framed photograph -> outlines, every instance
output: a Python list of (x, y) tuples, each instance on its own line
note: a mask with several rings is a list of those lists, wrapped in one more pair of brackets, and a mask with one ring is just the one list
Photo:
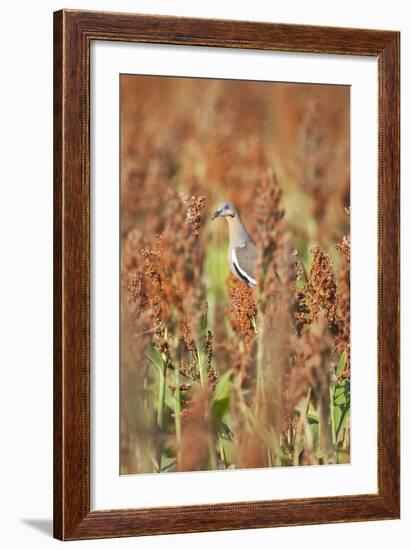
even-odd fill
[(61, 540), (70, 540), (399, 518), (400, 505), (399, 446), (399, 32), (63, 10), (54, 13), (54, 535)]

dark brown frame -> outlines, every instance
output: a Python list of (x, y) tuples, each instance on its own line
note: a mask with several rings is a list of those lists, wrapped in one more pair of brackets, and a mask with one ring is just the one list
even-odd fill
[[(398, 32), (181, 18), (128, 14), (63, 10), (54, 14), (54, 381), (54, 536), (66, 540), (294, 525), (398, 518), (400, 509), (399, 404), (399, 229), (399, 52), (400, 36)], [(379, 268), (378, 299), (378, 493), (336, 497), (139, 509), (91, 511), (89, 491), (90, 453), (89, 449), (90, 403), (89, 269), (90, 265), (89, 230), (90, 219), (89, 200), (90, 189), (89, 106), (90, 45), (92, 40), (105, 40), (301, 52), (309, 52), (373, 56), (377, 58), (379, 90), (378, 245)]]

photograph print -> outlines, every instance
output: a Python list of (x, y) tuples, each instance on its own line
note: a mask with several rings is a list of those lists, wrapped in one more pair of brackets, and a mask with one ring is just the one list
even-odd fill
[(146, 474), (350, 463), (350, 86), (132, 75), (120, 76), (120, 411), (120, 474)]

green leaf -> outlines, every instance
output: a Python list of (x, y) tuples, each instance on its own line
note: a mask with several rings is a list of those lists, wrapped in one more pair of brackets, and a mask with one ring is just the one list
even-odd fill
[(338, 376), (338, 377), (344, 372), (347, 360), (347, 355), (345, 350), (341, 355), (339, 362), (337, 366), (336, 372), (336, 376)]
[(214, 393), (211, 404), (212, 415), (215, 423), (217, 425), (221, 422), (223, 418), (229, 409), (230, 395), (232, 387), (232, 371), (227, 371), (219, 380)]
[(223, 418), (228, 411), (229, 409), (229, 397), (225, 397), (225, 398), (215, 401), (212, 406), (212, 416), (215, 422), (219, 423)]
[(149, 359), (152, 364), (158, 368), (160, 373), (162, 374), (163, 370), (163, 361), (161, 355), (156, 349), (151, 346), (150, 346), (145, 354), (145, 356)]
[(350, 411), (350, 379), (345, 379), (334, 386), (333, 396), (334, 418), (335, 440), (335, 444), (339, 443), (340, 438), (343, 433), (343, 429)]
[(316, 452), (318, 450), (319, 446), (319, 424), (317, 421), (313, 420), (312, 421), (308, 419), (309, 421), (309, 426), (312, 436), (313, 442), (313, 446)]
[(221, 376), (215, 389), (212, 401), (214, 403), (217, 401), (229, 398), (233, 383), (232, 380), (232, 376), (233, 374), (231, 370), (229, 370)]
[(220, 438), (219, 439), (219, 449), (221, 457), (225, 465), (225, 467), (227, 467), (234, 462), (234, 457), (235, 447), (232, 441), (226, 439)]
[(223, 422), (221, 422), (219, 426), (218, 435), (223, 439), (229, 440), (232, 441), (233, 435), (233, 433), (227, 424)]
[(176, 458), (169, 458), (163, 455), (162, 454), (161, 460), (161, 464), (160, 471), (163, 472), (167, 471), (169, 472), (171, 471), (175, 471), (176, 462)]

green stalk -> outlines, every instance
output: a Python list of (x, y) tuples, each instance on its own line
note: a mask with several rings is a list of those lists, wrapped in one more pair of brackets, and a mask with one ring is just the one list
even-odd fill
[(175, 390), (174, 409), (175, 429), (176, 435), (176, 439), (178, 451), (178, 463), (180, 463), (181, 433), (181, 403), (180, 398), (181, 400), (179, 381), (179, 368), (175, 368)]
[(157, 421), (158, 425), (162, 430), (163, 426), (164, 413), (165, 403), (166, 381), (167, 361), (163, 358), (163, 367), (161, 373), (160, 371), (159, 380), (158, 406), (157, 415)]
[(350, 413), (347, 417), (344, 428), (344, 432), (343, 439), (342, 448), (345, 449), (349, 446), (350, 434)]
[(257, 349), (256, 368), (256, 412), (259, 412), (261, 404), (261, 400), (264, 398), (264, 383), (263, 360), (264, 353), (263, 338), (264, 334), (263, 319), (263, 315), (259, 310), (258, 315), (259, 322), (258, 333)]
[(219, 448), (221, 460), (222, 460), (226, 469), (227, 465), (226, 458), (223, 445), (223, 441), (221, 437), (218, 437)]
[(330, 410), (331, 428), (332, 442), (334, 446), (336, 443), (336, 427), (335, 414), (334, 399), (335, 387), (334, 385), (330, 385), (329, 389), (330, 395)]

